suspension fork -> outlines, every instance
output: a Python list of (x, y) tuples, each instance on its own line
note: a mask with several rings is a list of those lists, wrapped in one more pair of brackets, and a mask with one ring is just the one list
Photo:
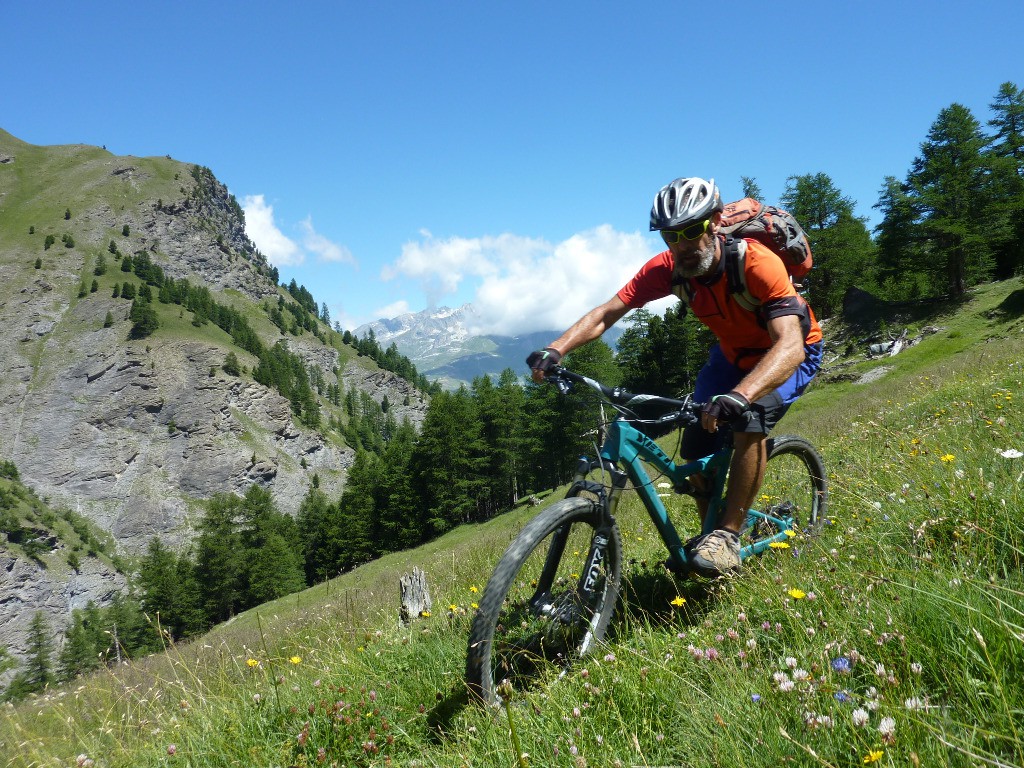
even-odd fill
[[(582, 456), (577, 465), (577, 471), (566, 497), (581, 497), (589, 499), (593, 502), (599, 516), (591, 541), (585, 567), (579, 578), (577, 588), (581, 594), (593, 591), (598, 580), (612, 537), (611, 531), (614, 524), (614, 511), (628, 482), (628, 476), (609, 460), (591, 460)], [(566, 524), (554, 533), (535, 594), (535, 600), (549, 592), (566, 547), (571, 526)], [(611, 476), (610, 493), (603, 484), (585, 479), (587, 475), (600, 467)]]

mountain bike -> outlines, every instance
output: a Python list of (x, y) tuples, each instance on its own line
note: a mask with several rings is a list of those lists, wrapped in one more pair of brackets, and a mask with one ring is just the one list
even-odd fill
[[(688, 548), (698, 537), (683, 543), (644, 465), (649, 465), (668, 481), (676, 493), (698, 496), (707, 493), (709, 504), (700, 535), (714, 530), (724, 505), (728, 470), (733, 452), (730, 438), (713, 454), (677, 465), (652, 438), (699, 422), (702, 403), (627, 392), (559, 367), (545, 377), (565, 394), (580, 384), (600, 394), (603, 440), (596, 459), (581, 457), (567, 496), (546, 508), (528, 523), (503, 554), (487, 584), (471, 626), (465, 676), (470, 693), (485, 704), (499, 700), (502, 692), (528, 687), (549, 671), (561, 674), (605, 637), (621, 586), (623, 550), (615, 513), (623, 491), (630, 485), (639, 496), (668, 551), (667, 569), (681, 575), (693, 570)], [(813, 531), (823, 519), (829, 494), (823, 460), (810, 441), (796, 436), (770, 437), (764, 483), (740, 533), (743, 561), (804, 530)], [(707, 492), (700, 491), (690, 478), (698, 473), (706, 479)], [(606, 424), (602, 414), (608, 405), (619, 414)]]

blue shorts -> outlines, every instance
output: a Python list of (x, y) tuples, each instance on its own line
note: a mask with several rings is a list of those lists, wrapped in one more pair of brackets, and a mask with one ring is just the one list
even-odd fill
[[(752, 403), (746, 414), (731, 425), (733, 432), (769, 433), (803, 392), (819, 370), (822, 358), (822, 343), (805, 345), (805, 358), (791, 377), (777, 389)], [(749, 372), (739, 369), (726, 359), (716, 344), (711, 350), (708, 361), (698, 375), (693, 399), (699, 402), (708, 402), (712, 397), (732, 391)], [(689, 459), (699, 458), (717, 450), (723, 431), (713, 434), (706, 431), (698, 424), (685, 428), (683, 438), (682, 455)]]

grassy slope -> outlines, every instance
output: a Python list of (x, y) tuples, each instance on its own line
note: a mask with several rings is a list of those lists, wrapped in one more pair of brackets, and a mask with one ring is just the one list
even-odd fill
[[(503, 712), (466, 707), (460, 677), (470, 614), (496, 558), (535, 509), (520, 509), (483, 525), (464, 527), (420, 549), (388, 556), (341, 578), (247, 613), (196, 643), (87, 679), (5, 712), (0, 722), (0, 752), (10, 765), (68, 765), (81, 753), (103, 765), (292, 765), (323, 764), (517, 765), (509, 724), (533, 765), (776, 765), (783, 760), (812, 765), (925, 765), (1024, 764), (1024, 579), (1024, 528), (1019, 520), (1021, 461), (999, 452), (1024, 448), (1024, 421), (1012, 404), (1022, 395), (1020, 281), (982, 286), (969, 304), (924, 320), (945, 329), (897, 357), (851, 367), (863, 369), (885, 364), (893, 369), (870, 386), (846, 382), (815, 386), (787, 418), (785, 431), (805, 434), (820, 446), (832, 474), (831, 522), (819, 537), (769, 554), (748, 565), (743, 578), (724, 583), (672, 580), (654, 565), (664, 556), (635, 500), (625, 502), (620, 519), (629, 560), (626, 602), (615, 623), (613, 638), (576, 675), (552, 683)], [(435, 614), (408, 630), (397, 628), (398, 576), (418, 565), (429, 573)], [(670, 511), (681, 521), (689, 514), (686, 500), (670, 498)], [(853, 661), (849, 675), (832, 669), (839, 656)]]

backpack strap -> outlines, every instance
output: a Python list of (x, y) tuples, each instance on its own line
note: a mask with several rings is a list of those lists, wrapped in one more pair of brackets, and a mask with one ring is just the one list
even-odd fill
[(732, 238), (727, 236), (723, 245), (723, 251), (725, 262), (725, 270), (728, 283), (729, 292), (741, 307), (749, 311), (756, 312), (761, 304), (748, 289), (745, 280), (745, 259), (747, 248), (746, 242), (740, 238)]
[(680, 299), (687, 308), (690, 306), (693, 296), (693, 288), (689, 278), (673, 275), (672, 280), (672, 293)]

